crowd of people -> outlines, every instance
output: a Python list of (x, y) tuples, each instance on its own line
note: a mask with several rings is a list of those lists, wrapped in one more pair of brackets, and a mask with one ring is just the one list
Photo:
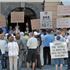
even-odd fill
[[(50, 29), (38, 31), (34, 30), (36, 31), (31, 32), (27, 33), (29, 32), (19, 32), (21, 31), (17, 32), (11, 31), (8, 33), (4, 33), (2, 29), (0, 29), (0, 56), (1, 66), (2, 64), (1, 70), (7, 66), (10, 67), (7, 69), (12, 70), (18, 70), (18, 69), (20, 70), (23, 65), (24, 62), (25, 64), (26, 65), (28, 70), (30, 69), (28, 68), (32, 68), (32, 70), (36, 70), (36, 67), (42, 68), (44, 65), (50, 65), (52, 64), (51, 59), (52, 61), (50, 51), (50, 43), (53, 42), (57, 42), (57, 43), (61, 42), (65, 42), (67, 43), (68, 55), (67, 61), (68, 60), (67, 64), (68, 64), (67, 70), (70, 70), (70, 31), (65, 31), (67, 32), (63, 33), (62, 30), (56, 30), (54, 31)], [(54, 65), (55, 63), (56, 70), (58, 70), (58, 67), (60, 63), (60, 70), (64, 70), (62, 69), (64, 62), (64, 58), (56, 58), (58, 59), (53, 59), (54, 61)], [(7, 54), (7, 59), (6, 57)]]

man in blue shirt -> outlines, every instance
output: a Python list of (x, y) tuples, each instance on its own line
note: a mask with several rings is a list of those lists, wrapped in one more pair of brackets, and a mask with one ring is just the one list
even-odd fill
[[(44, 38), (44, 43), (43, 41), (44, 46), (43, 50), (44, 52), (44, 65), (48, 64), (49, 66), (51, 64), (51, 60), (50, 51), (50, 43), (54, 41), (54, 36), (55, 35), (51, 34), (51, 30), (48, 30), (47, 33)], [(47, 61), (48, 59), (48, 63)]]

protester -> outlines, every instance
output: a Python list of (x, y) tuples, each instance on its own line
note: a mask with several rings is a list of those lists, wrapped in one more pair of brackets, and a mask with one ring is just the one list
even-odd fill
[(67, 40), (65, 39), (64, 35), (61, 30), (57, 30), (56, 33), (55, 40), (57, 36), (60, 36), (61, 37), (61, 41), (63, 41), (63, 42)]
[(20, 33), (16, 33), (15, 39), (16, 37), (16, 42), (18, 43), (19, 47), (19, 68), (20, 70), (23, 64), (23, 59), (26, 57), (23, 58), (24, 55), (23, 55), (26, 50), (27, 46), (26, 48), (26, 40), (22, 37), (21, 37)]
[(6, 61), (5, 63), (6, 59), (5, 61), (5, 55), (7, 47), (7, 43), (5, 39), (4, 41), (4, 35), (2, 31), (0, 31), (0, 58), (2, 66), (2, 69), (6, 68)]
[(28, 49), (27, 60), (27, 69), (29, 70), (30, 64), (31, 62), (32, 64), (32, 70), (35, 70), (36, 63), (34, 62), (36, 62), (36, 58), (37, 56), (36, 55), (38, 44), (37, 38), (35, 38), (37, 34), (37, 32), (34, 32), (34, 33), (31, 38), (28, 39), (27, 44)]
[[(62, 58), (55, 58), (54, 61), (55, 67), (56, 65), (56, 70), (58, 70), (58, 66), (60, 65), (60, 70), (62, 70), (63, 65), (64, 63), (64, 59)], [(62, 43), (61, 38), (60, 36), (57, 36), (55, 41), (53, 43), (57, 44), (61, 44)], [(61, 47), (62, 47), (62, 46), (61, 45)]]
[(44, 42), (44, 38), (46, 34), (46, 30), (42, 30), (41, 35), (41, 42), (40, 51), (40, 55), (41, 67), (43, 67), (44, 63), (43, 51), (44, 45), (43, 40)]
[(67, 40), (66, 41), (68, 45), (67, 44), (68, 50), (68, 60), (67, 64), (68, 62), (67, 70), (70, 70), (70, 30), (68, 33)]
[[(51, 60), (50, 49), (50, 43), (54, 41), (54, 37), (51, 33), (51, 32), (50, 28), (48, 31), (47, 29), (47, 34), (45, 36), (43, 42), (44, 40), (44, 46), (43, 50), (44, 54), (44, 65), (48, 64), (49, 66), (51, 64)], [(48, 61), (48, 62), (47, 63), (47, 61)]]
[(10, 69), (8, 70), (18, 70), (17, 67), (17, 61), (19, 52), (19, 48), (17, 42), (14, 41), (14, 37), (10, 34), (8, 36), (9, 43), (8, 41), (8, 51), (9, 59)]

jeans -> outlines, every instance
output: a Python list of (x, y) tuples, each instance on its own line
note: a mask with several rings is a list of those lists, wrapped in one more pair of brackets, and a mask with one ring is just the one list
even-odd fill
[(7, 68), (7, 60), (6, 62), (7, 59), (5, 55), (6, 54), (2, 54), (2, 61), (1, 59), (2, 68)]

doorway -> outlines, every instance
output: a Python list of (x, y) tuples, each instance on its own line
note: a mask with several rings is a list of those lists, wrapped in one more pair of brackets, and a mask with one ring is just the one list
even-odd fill
[(20, 7), (14, 9), (9, 13), (8, 18), (8, 24), (7, 25), (9, 30), (11, 26), (13, 28), (11, 29), (16, 28), (14, 27), (18, 24), (14, 23), (11, 23), (11, 12), (18, 11), (16, 12), (20, 12), (24, 11), (25, 12), (24, 19), (24, 23), (18, 23), (20, 31), (21, 31), (25, 32), (27, 27), (27, 23), (28, 25), (28, 31), (31, 32), (32, 31), (31, 20), (32, 19), (36, 19), (37, 18), (35, 13), (32, 9), (25, 7), (25, 11), (24, 8)]

